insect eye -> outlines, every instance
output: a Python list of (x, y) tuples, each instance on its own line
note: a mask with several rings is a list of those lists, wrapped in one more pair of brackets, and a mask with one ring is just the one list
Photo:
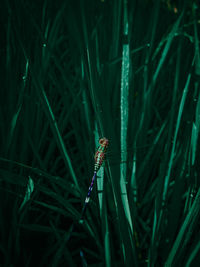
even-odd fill
[(104, 143), (105, 139), (104, 141), (104, 138), (103, 138), (99, 140), (99, 143), (100, 145)]
[(108, 139), (104, 138), (102, 138), (99, 140), (99, 144), (103, 146), (107, 146), (108, 144)]

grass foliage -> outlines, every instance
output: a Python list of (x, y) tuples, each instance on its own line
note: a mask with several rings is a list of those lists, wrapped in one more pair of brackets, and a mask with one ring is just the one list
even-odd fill
[[(200, 100), (199, 79), (200, 73), (199, 30), (200, 26), (199, 7), (194, 1), (141, 1), (115, 0), (43, 1), (3, 0), (1, 7), (1, 55), (0, 160), (0, 266), (114, 266), (198, 266), (200, 246), (199, 216), (200, 212), (200, 158), (199, 154)], [(104, 135), (110, 140), (107, 162), (100, 172), (93, 190), (84, 221), (79, 221), (82, 207), (93, 174), (94, 154), (98, 139)]]

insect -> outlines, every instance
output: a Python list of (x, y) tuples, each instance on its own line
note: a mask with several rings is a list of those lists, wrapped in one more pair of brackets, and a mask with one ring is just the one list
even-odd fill
[(96, 174), (102, 165), (105, 159), (106, 152), (108, 147), (109, 142), (107, 141), (109, 140), (104, 137), (99, 140), (99, 146), (95, 154), (95, 159), (94, 174), (96, 171)]
[(84, 204), (81, 215), (81, 219), (83, 219), (84, 214), (88, 203), (90, 199), (90, 197), (93, 187), (97, 174), (98, 171), (102, 165), (105, 159), (105, 157), (109, 142), (107, 138), (104, 137), (99, 140), (99, 146), (95, 154), (95, 158), (94, 156), (95, 161), (94, 170), (94, 174), (92, 178), (91, 184), (90, 184), (89, 188)]

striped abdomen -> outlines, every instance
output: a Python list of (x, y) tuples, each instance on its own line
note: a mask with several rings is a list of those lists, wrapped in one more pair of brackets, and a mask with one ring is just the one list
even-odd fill
[(101, 138), (99, 141), (99, 146), (97, 152), (95, 154), (95, 161), (94, 172), (97, 172), (102, 165), (105, 159), (106, 152), (108, 145), (108, 139), (105, 138)]

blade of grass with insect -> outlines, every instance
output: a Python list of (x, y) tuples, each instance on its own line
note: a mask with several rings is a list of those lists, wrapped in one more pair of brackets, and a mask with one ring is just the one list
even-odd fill
[[(99, 172), (98, 170), (97, 183), (97, 189), (99, 202), (100, 216), (101, 217), (102, 217), (102, 213), (103, 197), (104, 181), (104, 169), (102, 168), (100, 168)], [(95, 132), (95, 137), (96, 143), (95, 141), (96, 148), (98, 145), (97, 140), (101, 139), (99, 137), (99, 135), (97, 129), (97, 125), (95, 122), (96, 127)]]
[[(90, 81), (90, 87), (92, 91), (91, 95), (93, 100), (94, 110), (98, 111), (97, 112), (97, 120), (100, 125), (101, 133), (103, 128), (102, 119), (100, 119), (99, 111), (95, 109), (97, 108), (95, 107), (99, 107), (99, 102), (97, 98), (98, 95), (94, 96), (94, 92), (96, 92), (98, 91), (99, 85), (97, 83), (96, 76), (94, 74), (94, 70), (96, 67), (94, 62), (92, 65), (91, 56), (92, 56), (89, 44), (88, 45), (88, 40), (86, 27), (86, 23), (84, 21), (84, 29), (86, 42), (87, 56), (87, 60), (89, 65)], [(94, 89), (96, 86), (96, 90), (94, 91)], [(93, 60), (95, 59), (93, 58), (92, 58)], [(105, 122), (104, 125), (106, 125)], [(102, 228), (105, 229), (105, 227)], [(105, 114), (105, 109), (104, 112)], [(94, 86), (95, 83), (95, 87)]]
[[(105, 192), (104, 170), (102, 167), (99, 171), (97, 179), (97, 186), (99, 202), (100, 211), (100, 215), (102, 226), (102, 233), (104, 240), (104, 246), (105, 262), (105, 266), (110, 267), (111, 267), (111, 244), (109, 227), (108, 222), (107, 208)], [(98, 136), (97, 128), (95, 132), (96, 140), (100, 139), (99, 138), (99, 134)]]

